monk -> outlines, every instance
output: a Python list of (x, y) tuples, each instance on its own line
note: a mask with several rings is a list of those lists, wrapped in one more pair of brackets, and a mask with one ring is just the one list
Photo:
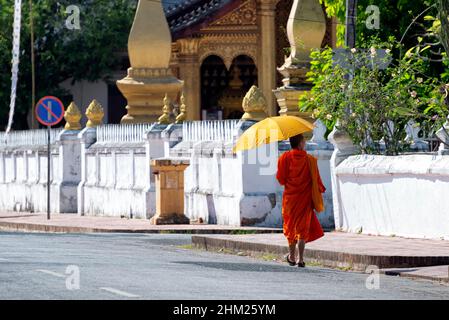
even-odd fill
[[(322, 195), (326, 189), (323, 184), (319, 173), (316, 158), (308, 154), (305, 150), (306, 141), (303, 135), (298, 135), (290, 138), (290, 142), (292, 150), (286, 152), (279, 158), (278, 165), (277, 179), (281, 185), (285, 187), (283, 195), (282, 212), (284, 223), (283, 228), (284, 234), (288, 241), (289, 247), (289, 253), (286, 257), (287, 262), (292, 266), (305, 267), (304, 256), (305, 244), (321, 238), (324, 234), (315, 212), (315, 208), (319, 212), (324, 210)], [(297, 261), (296, 252), (296, 247), (298, 244), (299, 258)], [(313, 188), (317, 189), (313, 193)]]

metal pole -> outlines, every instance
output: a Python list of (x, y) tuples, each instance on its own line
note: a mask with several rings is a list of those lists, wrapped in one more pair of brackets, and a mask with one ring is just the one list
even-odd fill
[(51, 160), (51, 151), (50, 146), (51, 148), (50, 142), (51, 126), (47, 126), (47, 149), (48, 147), (47, 154), (47, 220), (50, 220), (50, 178)]
[(32, 129), (37, 129), (38, 127), (38, 123), (35, 114), (35, 101), (36, 91), (35, 70), (35, 64), (34, 35), (34, 31), (33, 10), (33, 5), (32, 0), (29, 0), (30, 20), (30, 37), (31, 45), (31, 60), (32, 92), (32, 103), (31, 101), (32, 107), (31, 105), (32, 113), (32, 118), (31, 125)]
[(351, 48), (355, 48), (356, 44), (356, 26), (357, 4), (357, 0), (346, 0), (346, 33), (345, 38), (346, 46), (351, 49)]

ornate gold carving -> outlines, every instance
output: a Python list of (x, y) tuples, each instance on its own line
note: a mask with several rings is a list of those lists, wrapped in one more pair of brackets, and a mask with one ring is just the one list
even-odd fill
[(255, 0), (249, 0), (237, 8), (220, 19), (212, 23), (211, 26), (225, 26), (236, 25), (240, 26), (249, 25), (257, 25), (257, 6)]
[(102, 122), (104, 115), (104, 111), (102, 107), (95, 98), (89, 106), (86, 111), (86, 115), (89, 121), (87, 122), (86, 127), (90, 128), (94, 128), (102, 124)]
[(64, 128), (66, 130), (80, 130), (81, 126), (80, 121), (82, 116), (80, 111), (79, 109), (73, 101), (68, 107), (66, 111), (65, 110), (64, 119), (66, 120), (66, 124)]
[(264, 119), (268, 116), (267, 113), (267, 102), (261, 90), (256, 86), (252, 86), (246, 95), (243, 100), (242, 106), (245, 113), (242, 118), (242, 120), (255, 120), (259, 121)]
[(216, 55), (222, 58), (223, 62), (229, 71), (233, 61), (238, 55), (246, 55), (252, 58), (256, 65), (258, 65), (258, 40), (257, 35), (251, 34), (229, 34), (227, 35), (216, 35), (206, 36), (201, 42), (199, 50), (199, 61), (201, 62), (210, 55)]
[(187, 38), (185, 39), (181, 39), (177, 41), (178, 46), (179, 54), (194, 54), (198, 53), (198, 51), (200, 43), (200, 39), (198, 38)]
[(128, 72), (129, 77), (131, 77), (135, 79), (144, 78), (164, 78), (169, 76), (173, 76), (171, 69), (159, 68), (130, 68), (129, 67)]
[(168, 97), (168, 94), (166, 94), (164, 99), (163, 102), (164, 103), (163, 108), (163, 113), (161, 117), (159, 117), (158, 122), (160, 124), (170, 124), (170, 101)]
[(180, 112), (178, 116), (176, 118), (176, 122), (174, 123), (178, 124), (183, 123), (187, 118), (186, 109), (184, 93), (182, 93), (180, 100), (181, 104), (180, 108)]

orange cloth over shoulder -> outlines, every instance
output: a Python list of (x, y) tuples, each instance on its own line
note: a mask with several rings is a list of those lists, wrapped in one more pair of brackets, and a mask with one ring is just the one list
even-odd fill
[[(284, 153), (279, 159), (278, 164), (277, 180), (285, 187), (283, 196), (282, 213), (284, 221), (284, 234), (290, 244), (298, 240), (303, 240), (306, 242), (311, 242), (320, 238), (325, 235), (314, 211), (314, 207), (319, 206), (321, 199), (317, 199), (326, 189), (323, 184), (318, 170), (317, 159), (302, 150), (294, 149)], [(319, 193), (315, 192), (315, 206), (314, 202), (312, 189), (314, 184), (312, 178), (315, 182), (315, 187), (318, 187)], [(311, 172), (311, 167), (313, 170), (313, 175)]]

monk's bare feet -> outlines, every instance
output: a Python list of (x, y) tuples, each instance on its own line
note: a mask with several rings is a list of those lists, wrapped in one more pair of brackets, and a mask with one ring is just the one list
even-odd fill
[(292, 259), (290, 258), (290, 254), (287, 254), (286, 256), (286, 260), (289, 265), (291, 266), (295, 266), (296, 264), (296, 259)]

